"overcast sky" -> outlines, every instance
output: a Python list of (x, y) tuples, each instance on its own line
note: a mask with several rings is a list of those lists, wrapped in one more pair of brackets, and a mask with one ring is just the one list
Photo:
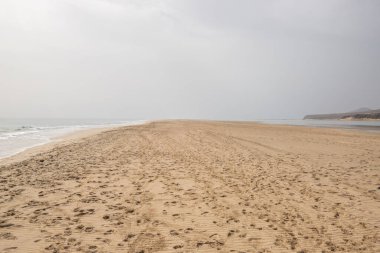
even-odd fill
[(347, 111), (363, 107), (380, 108), (380, 0), (261, 0), (9, 0), (0, 0), (0, 117), (109, 118), (147, 119), (168, 118), (199, 118), (222, 119), (299, 118), (305, 114)]

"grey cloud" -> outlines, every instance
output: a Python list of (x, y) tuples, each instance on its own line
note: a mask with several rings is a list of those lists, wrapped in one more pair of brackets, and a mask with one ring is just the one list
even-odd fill
[(378, 70), (380, 55), (380, 18), (377, 14), (380, 6), (378, 1), (335, 0), (331, 1), (274, 1), (168, 0), (164, 1), (78, 0), (53, 1), (49, 0), (2, 0), (0, 4), (0, 111), (0, 117), (66, 117), (131, 118), (202, 118), (225, 119), (290, 118), (302, 117), (306, 113), (345, 111), (364, 106), (380, 108), (380, 74)]

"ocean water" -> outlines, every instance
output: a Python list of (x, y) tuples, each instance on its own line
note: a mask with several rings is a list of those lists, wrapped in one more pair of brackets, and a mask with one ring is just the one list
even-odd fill
[(333, 120), (314, 120), (310, 119), (310, 120), (295, 119), (291, 120), (287, 119), (281, 119), (279, 120), (256, 120), (256, 122), (268, 124), (278, 124), (287, 125), (304, 126), (321, 127), (336, 128), (351, 129), (367, 131), (380, 131), (380, 121), (355, 121)]
[(107, 127), (142, 124), (146, 121), (140, 120), (122, 120), (114, 119), (116, 120), (88, 119), (0, 119), (0, 158), (8, 157), (32, 147), (44, 144), (49, 142), (54, 138), (79, 130)]

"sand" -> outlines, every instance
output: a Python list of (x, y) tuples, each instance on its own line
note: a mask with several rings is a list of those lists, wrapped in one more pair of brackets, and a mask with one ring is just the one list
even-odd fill
[(245, 252), (380, 252), (380, 134), (346, 130), (264, 125), (252, 123), (225, 122), (166, 121), (109, 130), (51, 147), (38, 153), (11, 161), (0, 167), (0, 252)]

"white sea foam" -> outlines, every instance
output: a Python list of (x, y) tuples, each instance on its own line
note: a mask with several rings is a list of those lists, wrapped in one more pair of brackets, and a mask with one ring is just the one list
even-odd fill
[(0, 158), (11, 156), (24, 150), (50, 142), (54, 138), (79, 130), (85, 129), (131, 125), (141, 124), (145, 122), (141, 120), (130, 121), (120, 120), (26, 120), (19, 119), (15, 120), (0, 120)]

